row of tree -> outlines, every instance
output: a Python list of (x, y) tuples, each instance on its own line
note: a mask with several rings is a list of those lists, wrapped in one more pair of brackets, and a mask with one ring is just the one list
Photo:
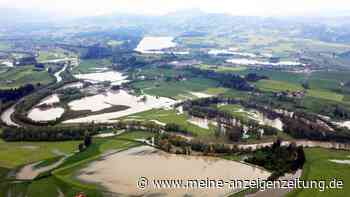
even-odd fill
[(35, 86), (31, 84), (27, 84), (27, 85), (22, 86), (18, 88), (8, 89), (0, 89), (0, 100), (4, 103), (10, 101), (15, 101), (31, 93), (35, 90)]
[(15, 128), (4, 128), (1, 136), (4, 140), (9, 141), (60, 141), (75, 140), (79, 140), (83, 139), (87, 131), (90, 135), (97, 134), (97, 132), (106, 128), (104, 126), (88, 125), (86, 126), (81, 126), (59, 127), (37, 127)]
[(261, 166), (273, 172), (270, 178), (274, 179), (280, 176), (284, 175), (284, 173), (292, 172), (302, 168), (305, 162), (305, 154), (302, 146), (298, 147), (293, 143), (288, 146), (281, 146), (281, 141), (277, 140), (271, 147), (267, 146), (257, 150), (253, 152), (252, 156), (248, 157), (245, 161), (256, 165)]
[(169, 152), (171, 152), (179, 154), (186, 154), (190, 155), (194, 152), (201, 153), (205, 155), (222, 154), (233, 154), (245, 152), (248, 150), (240, 150), (236, 145), (232, 145), (216, 143), (209, 143), (199, 140), (193, 139), (195, 140), (189, 140), (183, 137), (166, 133), (162, 133), (156, 137), (155, 143), (163, 150)]

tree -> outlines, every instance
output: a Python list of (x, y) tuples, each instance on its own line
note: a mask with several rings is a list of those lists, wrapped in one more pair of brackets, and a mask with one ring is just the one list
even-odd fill
[(85, 147), (83, 143), (80, 143), (78, 146), (79, 152), (83, 152), (85, 149)]
[(84, 139), (84, 143), (85, 147), (89, 147), (92, 143), (92, 138), (89, 133), (90, 132), (86, 132), (85, 135)]

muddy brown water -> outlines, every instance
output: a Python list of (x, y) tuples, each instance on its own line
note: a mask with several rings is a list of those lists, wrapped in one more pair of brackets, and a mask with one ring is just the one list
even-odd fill
[[(202, 180), (211, 179), (218, 180), (222, 179), (226, 181), (233, 179), (265, 179), (271, 174), (264, 170), (241, 163), (212, 157), (205, 157), (178, 155), (169, 154), (148, 146), (142, 146), (134, 148), (105, 157), (103, 160), (96, 161), (80, 171), (79, 179), (85, 182), (90, 182), (99, 184), (107, 190), (115, 193), (119, 193), (127, 195), (144, 195), (181, 196), (189, 195), (194, 196), (222, 196), (239, 190), (238, 188), (230, 189), (228, 187), (217, 189), (212, 188), (200, 189), (169, 188), (158, 189), (151, 186), (152, 179), (173, 179), (190, 180), (188, 179)], [(150, 181), (150, 185), (145, 189), (138, 189), (137, 182), (140, 177), (145, 177)]]

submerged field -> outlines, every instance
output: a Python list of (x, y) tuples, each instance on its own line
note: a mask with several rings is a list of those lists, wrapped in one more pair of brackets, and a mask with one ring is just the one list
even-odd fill
[[(54, 172), (52, 176), (44, 176), (40, 179), (34, 181), (24, 182), (14, 182), (8, 181), (0, 182), (0, 196), (8, 196), (10, 193), (15, 196), (41, 197), (54, 196), (74, 196), (82, 191), (89, 196), (102, 196), (102, 191), (99, 186), (92, 184), (86, 184), (76, 180), (75, 176), (76, 176), (75, 172), (90, 162), (98, 159), (103, 154), (126, 149), (139, 145), (139, 143), (130, 140), (150, 137), (153, 133), (140, 132), (125, 133), (118, 137), (102, 138), (97, 138), (93, 139), (93, 144), (85, 151), (80, 153), (76, 153), (66, 159), (64, 163), (56, 170)], [(1, 142), (0, 146), (3, 152), (0, 152), (1, 161), (0, 172), (0, 178), (5, 179), (7, 173), (16, 166), (36, 161), (45, 160), (54, 157), (56, 152), (67, 154), (77, 150), (79, 141), (75, 142), (54, 142), (50, 143), (46, 142), (30, 143), (11, 143)], [(42, 164), (54, 162), (50, 159)], [(6, 153), (13, 155), (8, 157)], [(31, 149), (31, 150), (24, 149), (26, 148)], [(9, 162), (3, 162), (7, 160)], [(21, 150), (23, 147), (24, 151)]]
[(177, 114), (176, 110), (171, 110), (153, 109), (155, 110), (151, 110), (139, 113), (123, 118), (125, 120), (132, 120), (153, 121), (157, 121), (160, 123), (166, 124), (169, 123), (173, 123), (177, 124), (186, 129), (192, 133), (199, 136), (210, 136), (214, 134), (214, 127), (213, 125), (209, 125), (209, 129), (203, 128), (189, 122), (190, 118), (189, 115), (185, 114)]

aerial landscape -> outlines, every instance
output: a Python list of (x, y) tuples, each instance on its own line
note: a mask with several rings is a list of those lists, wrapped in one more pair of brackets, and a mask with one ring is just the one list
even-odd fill
[(256, 197), (344, 197), (350, 194), (350, 2), (339, 0), (320, 2), (309, 0), (299, 0), (282, 3), (275, 0), (258, 1), (254, 0), (234, 4), (230, 1), (215, 2), (211, 0), (165, 1), (156, 0), (130, 1), (103, 0), (87, 2), (81, 1), (4, 0), (0, 5), (0, 197), (106, 197), (123, 196), (142, 197), (181, 196), (208, 197), (214, 196), (237, 197), (243, 196)]

